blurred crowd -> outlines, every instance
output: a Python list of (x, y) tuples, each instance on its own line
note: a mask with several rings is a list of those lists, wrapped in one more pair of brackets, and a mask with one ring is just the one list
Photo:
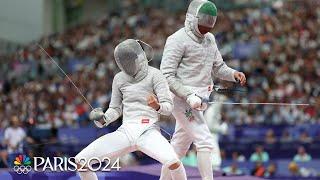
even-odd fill
[[(151, 64), (158, 68), (166, 38), (176, 30), (184, 25), (185, 11), (180, 12), (168, 12), (160, 8), (148, 8), (142, 7), (134, 0), (121, 2), (121, 11), (109, 12), (105, 17), (69, 28), (64, 32), (50, 35), (20, 48), (15, 53), (0, 55), (0, 130), (10, 126), (11, 118), (15, 116), (22, 122), (23, 127), (36, 127), (42, 129), (55, 129), (61, 127), (79, 127), (91, 125), (88, 120), (88, 114), (91, 109), (70, 82), (44, 52), (39, 48), (38, 43), (53, 58), (75, 83), (93, 107), (100, 107), (107, 108), (110, 98), (111, 85), (114, 74), (119, 71), (113, 59), (113, 50), (116, 44), (127, 38), (133, 38), (140, 39), (152, 45), (156, 56)], [(312, 124), (320, 124), (320, 103), (320, 33), (320, 2), (316, 0), (309, 1), (277, 1), (269, 6), (263, 7), (251, 7), (219, 11), (219, 18), (213, 31), (215, 35), (224, 58), (228, 65), (244, 72), (247, 76), (248, 82), (245, 93), (227, 93), (228, 101), (241, 102), (269, 102), (312, 103), (308, 107), (292, 106), (285, 107), (271, 106), (223, 106), (222, 120), (237, 125), (273, 124), (285, 124), (294, 125), (307, 123)], [(266, 138), (267, 144), (275, 140), (271, 131)], [(218, 85), (231, 87), (236, 84), (229, 84), (217, 80)], [(246, 53), (236, 53), (236, 48), (246, 47)], [(283, 140), (291, 135), (287, 132), (283, 132)], [(293, 160), (312, 158), (296, 156)], [(308, 136), (301, 135), (301, 139), (308, 141)], [(170, 122), (168, 126), (173, 126), (174, 122)]]
[[(239, 175), (250, 174), (254, 176), (261, 177), (265, 177), (270, 178), (275, 177), (280, 174), (284, 174), (283, 170), (286, 169), (291, 176), (308, 177), (316, 177), (320, 176), (319, 172), (315, 169), (310, 167), (304, 167), (304, 163), (311, 162), (312, 158), (306, 151), (304, 147), (300, 145), (297, 149), (297, 152), (292, 159), (287, 160), (283, 163), (281, 163), (281, 160), (277, 161), (272, 161), (269, 156), (268, 152), (264, 150), (263, 146), (259, 145), (255, 147), (255, 151), (246, 159), (244, 155), (236, 151), (232, 152), (233, 153), (227, 155), (224, 150), (221, 151), (221, 155), (223, 162), (222, 167), (223, 165), (222, 172), (227, 175)], [(182, 160), (185, 165), (195, 167), (197, 166), (197, 162), (196, 151), (194, 147), (193, 147)], [(283, 164), (288, 165), (283, 168)]]
[[(71, 28), (62, 33), (55, 34), (23, 47), (13, 54), (1, 56), (1, 76), (0, 80), (1, 106), (0, 111), (1, 127), (6, 127), (10, 116), (16, 114), (21, 120), (45, 126), (54, 123), (58, 126), (78, 124), (79, 121), (86, 120), (89, 107), (67, 79), (40, 49), (36, 44), (41, 44), (45, 49), (61, 66), (93, 105), (107, 107), (110, 94), (110, 88), (113, 76), (118, 70), (113, 60), (113, 48), (122, 40), (126, 38), (135, 38), (144, 40), (153, 46), (155, 53), (154, 65), (158, 66), (165, 41), (168, 36), (183, 25), (185, 12), (169, 13), (161, 9), (144, 9), (132, 1), (123, 1), (123, 11), (112, 12), (100, 20), (86, 23)], [(229, 100), (240, 102), (274, 102), (319, 103), (320, 86), (317, 82), (320, 76), (320, 38), (318, 34), (320, 15), (320, 8), (319, 1), (313, 1), (275, 4), (273, 6), (262, 8), (246, 8), (227, 11), (220, 11), (218, 21), (214, 31), (225, 59), (229, 65), (246, 73), (248, 77), (248, 93), (228, 93)], [(274, 124), (287, 123), (291, 124), (304, 123), (318, 123), (320, 115), (315, 106), (304, 107), (296, 106), (285, 107), (267, 106), (225, 106), (223, 119), (236, 124), (257, 124), (261, 123)], [(258, 42), (253, 48), (259, 48), (258, 55), (238, 58), (230, 53), (224, 53), (224, 49), (237, 48), (235, 42), (244, 44)]]
[(221, 45), (226, 44), (235, 40), (244, 43), (253, 41), (259, 43), (259, 55), (238, 60), (234, 60), (235, 67), (244, 71), (248, 77), (248, 87), (249, 93), (245, 94), (237, 94), (232, 97), (233, 101), (250, 102), (274, 102), (307, 103), (318, 104), (318, 106), (301, 107), (297, 106), (286, 107), (264, 106), (244, 106), (240, 107), (226, 106), (224, 119), (226, 119), (237, 124), (257, 124), (261, 123), (274, 124), (289, 123), (287, 124), (310, 123), (319, 123), (320, 118), (319, 105), (320, 88), (319, 84), (320, 70), (320, 35), (318, 30), (320, 27), (320, 6), (319, 1), (310, 0), (312, 1), (280, 1), (280, 3), (276, 3), (271, 7), (259, 9), (245, 9), (223, 13), (218, 22), (221, 25), (217, 30)]
[[(135, 38), (144, 40), (152, 45), (156, 55), (154, 65), (158, 66), (166, 37), (183, 25), (185, 12), (164, 14), (162, 9), (143, 9), (133, 2), (129, 3), (122, 3), (125, 10), (118, 12), (112, 12), (100, 20), (86, 23), (69, 29), (62, 33), (52, 35), (23, 47), (13, 54), (1, 56), (1, 108), (0, 113), (1, 127), (6, 127), (10, 115), (17, 114), (21, 120), (43, 125), (54, 123), (58, 126), (65, 125), (70, 125), (82, 120), (86, 120), (89, 108), (70, 83), (37, 45), (37, 43), (41, 44), (50, 55), (67, 71), (71, 78), (93, 105), (107, 107), (110, 94), (110, 88), (113, 76), (118, 70), (113, 60), (113, 49), (117, 43), (126, 38)], [(320, 76), (320, 38), (318, 31), (320, 24), (320, 6), (318, 1), (309, 1), (305, 2), (297, 1), (297, 3), (282, 3), (260, 9), (256, 8), (246, 8), (220, 12), (217, 24), (214, 31), (222, 51), (229, 46), (235, 48), (234, 42), (249, 43), (258, 42), (258, 45), (252, 48), (259, 48), (258, 56), (237, 58), (226, 52), (224, 56), (230, 66), (245, 72), (248, 77), (248, 93), (232, 93), (228, 95), (232, 101), (243, 102), (278, 102), (315, 103), (319, 102), (320, 86), (317, 82)], [(303, 107), (295, 106), (287, 107), (265, 106), (225, 106), (223, 119), (236, 124), (248, 124), (265, 123), (274, 124), (287, 123), (292, 124), (308, 122), (313, 123), (319, 122), (320, 115), (315, 106)]]
[(110, 94), (112, 80), (114, 75), (118, 70), (113, 59), (113, 48), (120, 42), (126, 38), (136, 38), (152, 44), (155, 52), (155, 59), (160, 59), (163, 47), (167, 36), (172, 33), (178, 28), (175, 24), (183, 25), (183, 16), (171, 16), (164, 18), (162, 10), (135, 11), (135, 5), (125, 4), (124, 10), (119, 13), (112, 13), (98, 21), (89, 22), (69, 29), (62, 33), (52, 35), (23, 47), (13, 54), (1, 56), (1, 72), (0, 89), (1, 97), (0, 110), (1, 128), (8, 126), (10, 115), (17, 115), (23, 122), (27, 122), (42, 127), (50, 127), (53, 122), (57, 127), (65, 125), (70, 126), (79, 125), (79, 122), (87, 120), (87, 115), (90, 110), (88, 105), (84, 101), (77, 91), (68, 80), (58, 69), (45, 53), (36, 44), (41, 44), (47, 52), (67, 73), (94, 107), (102, 107), (107, 108)]

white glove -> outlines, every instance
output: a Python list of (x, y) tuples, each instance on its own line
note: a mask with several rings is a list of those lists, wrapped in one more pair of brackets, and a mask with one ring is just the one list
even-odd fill
[(190, 106), (192, 109), (196, 109), (201, 107), (202, 105), (202, 101), (200, 97), (199, 97), (194, 93), (192, 94), (187, 97), (187, 101), (186, 101)]
[(198, 108), (196, 108), (196, 110), (201, 111), (205, 111), (206, 110), (208, 106), (207, 103), (202, 102), (200, 107)]
[[(106, 118), (105, 116), (102, 108), (96, 108), (92, 110), (89, 115), (89, 119), (93, 121), (94, 121), (95, 125), (99, 128), (101, 128), (108, 125), (109, 123)], [(104, 120), (104, 124), (103, 122)]]
[(221, 134), (226, 135), (228, 132), (228, 124), (225, 122), (223, 122), (220, 126), (220, 130)]

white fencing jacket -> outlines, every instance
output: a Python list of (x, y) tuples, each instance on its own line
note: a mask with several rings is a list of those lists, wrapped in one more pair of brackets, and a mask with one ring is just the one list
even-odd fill
[[(119, 73), (115, 75), (112, 86), (112, 92), (111, 99), (108, 110), (105, 113), (107, 120), (112, 122), (117, 119), (123, 114), (123, 125), (128, 125), (134, 128), (138, 135), (140, 134), (150, 127), (159, 120), (159, 114), (166, 115), (170, 115), (173, 108), (173, 104), (171, 95), (168, 84), (166, 80), (161, 71), (153, 67), (147, 66), (147, 73), (143, 79), (136, 80), (123, 72), (119, 72)], [(147, 103), (147, 97), (152, 94), (156, 95), (160, 105), (160, 109), (157, 111), (150, 107)]]
[(219, 51), (213, 34), (209, 33), (206, 34), (202, 37), (196, 37), (187, 25), (168, 37), (165, 45), (162, 59), (160, 69), (168, 81), (171, 91), (177, 96), (186, 99), (189, 94), (196, 93), (207, 98), (209, 96), (212, 89), (208, 93), (208, 87), (212, 87), (213, 83), (212, 76), (225, 80), (235, 82), (234, 75), (235, 70), (226, 65)]

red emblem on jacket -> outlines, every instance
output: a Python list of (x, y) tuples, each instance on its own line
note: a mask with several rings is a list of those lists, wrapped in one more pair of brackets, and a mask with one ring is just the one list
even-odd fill
[(149, 123), (149, 119), (142, 119), (141, 122), (143, 124), (148, 124)]

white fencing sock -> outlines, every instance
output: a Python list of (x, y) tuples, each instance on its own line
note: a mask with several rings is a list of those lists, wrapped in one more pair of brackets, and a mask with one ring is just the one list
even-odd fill
[(171, 177), (171, 173), (168, 167), (163, 165), (161, 171), (161, 175), (159, 180), (171, 180), (172, 178)]
[(172, 179), (173, 180), (187, 180), (186, 173), (185, 169), (182, 163), (180, 161), (180, 164), (178, 168), (173, 170), (170, 170), (171, 175)]
[(95, 172), (89, 171), (89, 170), (85, 172), (78, 172), (81, 179), (82, 180), (98, 180), (98, 178)]
[(202, 178), (202, 180), (213, 180), (213, 176), (212, 161), (212, 155), (211, 151), (199, 151), (198, 150), (197, 155), (198, 168)]

